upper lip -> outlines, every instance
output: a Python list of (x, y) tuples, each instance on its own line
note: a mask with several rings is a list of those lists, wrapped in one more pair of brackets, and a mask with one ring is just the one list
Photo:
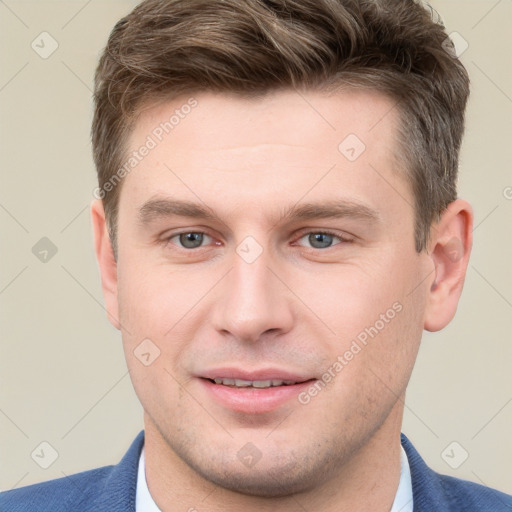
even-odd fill
[(218, 368), (206, 370), (199, 375), (200, 377), (208, 379), (222, 378), (231, 379), (237, 379), (251, 381), (281, 380), (286, 381), (302, 382), (313, 379), (314, 377), (281, 369), (270, 368), (255, 370), (242, 370), (239, 368), (227, 368)]

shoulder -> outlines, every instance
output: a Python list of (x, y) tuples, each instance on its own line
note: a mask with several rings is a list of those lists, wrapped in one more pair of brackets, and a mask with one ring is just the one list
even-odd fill
[(491, 510), (495, 512), (512, 512), (512, 496), (501, 492), (483, 485), (449, 476), (436, 474), (437, 477), (444, 491), (447, 501), (454, 506), (459, 506), (454, 510), (463, 510), (468, 512), (477, 511)]
[(434, 510), (438, 512), (480, 512), (484, 511), (503, 512), (512, 512), (512, 496), (482, 485), (472, 482), (437, 473), (428, 467), (407, 437), (402, 433), (402, 446), (406, 452), (410, 467), (413, 492), (414, 512), (430, 512)]
[(34, 510), (43, 511), (57, 511), (71, 510), (71, 504), (74, 509), (80, 509), (87, 506), (104, 488), (105, 483), (112, 471), (113, 466), (104, 467), (95, 469), (53, 480), (16, 489), (2, 492), (0, 498), (1, 511), (18, 512)]
[(139, 456), (144, 442), (144, 432), (142, 431), (133, 442), (129, 449), (120, 462), (116, 465), (99, 468), (53, 480), (0, 493), (0, 511), (5, 512), (25, 512), (29, 511), (46, 512), (68, 512), (72, 510), (79, 510), (83, 512), (96, 512), (108, 510), (110, 512), (124, 512), (135, 511), (135, 499)]

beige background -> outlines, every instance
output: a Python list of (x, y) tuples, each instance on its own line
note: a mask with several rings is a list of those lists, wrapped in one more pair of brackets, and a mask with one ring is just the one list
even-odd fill
[[(133, 391), (124, 362), (119, 333), (107, 322), (93, 250), (89, 208), (96, 179), (89, 144), (92, 78), (97, 58), (114, 23), (136, 4), (131, 1), (22, 1), (0, 0), (0, 39), (1, 177), (0, 202), (1, 244), (0, 298), (1, 304), (0, 489), (7, 489), (117, 462), (142, 426), (142, 410)], [(512, 63), (510, 58), (512, 6), (511, 0), (439, 0), (432, 3), (444, 20), (449, 32), (457, 31), (470, 45), (462, 56), (472, 78), (472, 95), (461, 165), (460, 195), (473, 203), (476, 214), (475, 246), (460, 307), (452, 324), (440, 334), (426, 334), (408, 392), (403, 431), (410, 437), (427, 462), (438, 471), (473, 480), (512, 493), (512, 383), (511, 372), (512, 350), (512, 230), (512, 183)], [(58, 452), (58, 457), (48, 469), (42, 469), (30, 455), (45, 440)], [(45, 30), (58, 42), (58, 49), (46, 59), (41, 58), (30, 45)], [(31, 251), (41, 237), (49, 237), (58, 252), (44, 264)], [(460, 462), (464, 449), (470, 456), (455, 470), (446, 463)], [(448, 448), (449, 458), (441, 455), (454, 440), (459, 444)]]

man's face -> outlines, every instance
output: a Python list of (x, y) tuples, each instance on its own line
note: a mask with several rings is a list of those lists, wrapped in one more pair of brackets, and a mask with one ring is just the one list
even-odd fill
[[(413, 198), (410, 186), (393, 161), (397, 118), (390, 101), (376, 94), (340, 92), (331, 95), (285, 91), (255, 100), (206, 93), (196, 95), (197, 106), (180, 110), (186, 98), (151, 107), (142, 113), (129, 140), (130, 151), (137, 150), (151, 138), (158, 142), (125, 178), (119, 202), (117, 287), (118, 311), (126, 357), (136, 391), (146, 412), (146, 431), (162, 437), (172, 459), (184, 461), (201, 476), (230, 490), (270, 496), (305, 490), (333, 477), (343, 467), (349, 467), (352, 455), (384, 429), (399, 429), (404, 392), (416, 357), (423, 325), (429, 259), (415, 252)], [(167, 135), (156, 129), (179, 109), (183, 116)], [(184, 201), (211, 214), (202, 217)]]

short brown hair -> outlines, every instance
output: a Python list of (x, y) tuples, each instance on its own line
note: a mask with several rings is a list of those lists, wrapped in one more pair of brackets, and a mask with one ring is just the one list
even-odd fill
[(345, 87), (364, 88), (385, 94), (395, 103), (400, 120), (397, 157), (406, 170), (415, 198), (415, 242), (418, 253), (426, 247), (431, 227), (449, 203), (455, 199), (459, 152), (464, 129), (464, 115), (469, 92), (469, 79), (465, 68), (456, 57), (443, 25), (431, 9), (414, 0), (145, 0), (114, 26), (96, 71), (94, 96), (95, 108), (92, 130), (93, 152), (112, 245), (117, 255), (116, 228), (120, 186), (105, 187), (121, 166), (126, 154), (126, 142), (139, 108), (148, 101), (170, 99), (180, 95), (203, 91), (229, 92), (247, 96), (255, 96), (283, 88), (315, 89)]

